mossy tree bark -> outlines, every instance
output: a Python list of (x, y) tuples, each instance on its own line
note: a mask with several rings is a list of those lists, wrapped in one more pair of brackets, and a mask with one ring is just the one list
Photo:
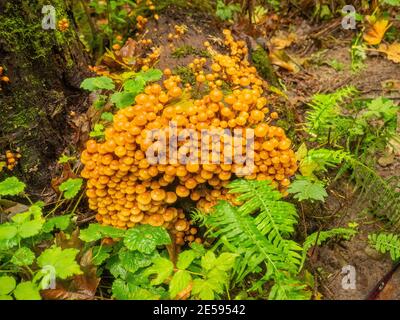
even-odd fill
[[(0, 0), (0, 64), (11, 81), (9, 84), (2, 84), (2, 90), (0, 94), (0, 151), (3, 155), (6, 149), (15, 150), (18, 146), (21, 151), (22, 157), (14, 173), (24, 179), (32, 189), (37, 190), (49, 185), (51, 178), (51, 168), (68, 143), (73, 130), (68, 123), (69, 116), (71, 111), (79, 112), (84, 110), (85, 95), (79, 88), (82, 79), (88, 76), (87, 66), (89, 62), (85, 49), (79, 39), (71, 10), (70, 1), (54, 0), (50, 1), (44, 0)], [(42, 25), (43, 16), (42, 7), (49, 4), (53, 5), (56, 11), (56, 21), (64, 18), (68, 19), (70, 26), (64, 33), (58, 30), (43, 30)]]

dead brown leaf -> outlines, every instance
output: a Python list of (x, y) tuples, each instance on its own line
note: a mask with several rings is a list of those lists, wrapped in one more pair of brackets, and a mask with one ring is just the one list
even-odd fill
[(377, 50), (386, 54), (388, 59), (396, 63), (400, 63), (400, 43), (396, 42), (393, 43), (388, 45), (384, 44), (381, 44)]

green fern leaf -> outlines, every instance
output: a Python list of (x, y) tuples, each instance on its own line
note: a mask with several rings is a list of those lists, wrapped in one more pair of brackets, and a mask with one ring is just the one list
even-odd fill
[(386, 253), (389, 252), (391, 257), (393, 261), (400, 259), (400, 237), (397, 235), (390, 233), (381, 233), (377, 234), (372, 234), (368, 236), (369, 241), (372, 247), (373, 247), (378, 251), (382, 253)]

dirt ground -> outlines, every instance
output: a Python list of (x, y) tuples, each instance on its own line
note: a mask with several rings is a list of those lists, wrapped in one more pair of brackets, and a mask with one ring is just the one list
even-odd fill
[[(316, 214), (318, 223), (327, 229), (334, 227), (345, 226), (350, 222), (357, 222), (359, 233), (351, 240), (338, 243), (331, 243), (315, 250), (309, 265), (316, 274), (319, 287), (324, 299), (365, 299), (368, 294), (385, 274), (391, 270), (392, 263), (389, 257), (379, 254), (368, 246), (368, 234), (380, 231), (385, 223), (372, 215), (366, 215), (355, 198), (357, 194), (353, 194), (351, 186), (339, 183), (330, 187), (329, 196), (323, 209)], [(304, 102), (309, 100), (310, 96), (318, 92), (327, 93), (332, 92), (341, 87), (351, 85), (355, 86), (360, 92), (362, 98), (372, 98), (383, 96), (399, 101), (400, 97), (399, 91), (389, 91), (385, 89), (386, 83), (400, 80), (400, 66), (380, 56), (374, 55), (368, 55), (363, 69), (355, 74), (351, 72), (350, 41), (348, 34), (340, 31), (334, 35), (338, 38), (332, 39), (332, 33), (328, 37), (319, 39), (320, 48), (315, 48), (307, 54), (316, 55), (322, 53), (318, 58), (319, 63), (310, 63), (297, 74), (282, 73), (282, 77), (291, 97), (296, 97), (294, 108), (300, 112), (300, 119), (304, 114)], [(398, 270), (380, 295), (380, 299), (400, 299), (400, 272)], [(356, 289), (346, 289), (342, 288), (342, 266), (354, 266), (356, 274)], [(392, 163), (385, 167), (376, 167), (383, 177), (400, 176), (400, 158), (398, 153)], [(343, 70), (339, 71), (324, 63), (333, 59), (343, 64)], [(313, 217), (306, 213), (307, 221)], [(298, 52), (303, 48), (297, 48)]]

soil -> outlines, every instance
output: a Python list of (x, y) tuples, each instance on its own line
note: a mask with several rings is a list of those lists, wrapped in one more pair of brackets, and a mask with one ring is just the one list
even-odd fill
[[(325, 229), (342, 226), (346, 226), (350, 221), (359, 223), (358, 234), (349, 241), (335, 242), (315, 249), (308, 265), (317, 275), (318, 288), (324, 299), (342, 300), (365, 299), (368, 294), (385, 274), (391, 270), (392, 266), (391, 259), (386, 255), (380, 255), (368, 246), (368, 234), (381, 231), (385, 225), (386, 221), (382, 221), (375, 217), (364, 213), (360, 203), (354, 199), (358, 196), (352, 192), (352, 186), (344, 185), (344, 179), (341, 183), (331, 186), (329, 194), (324, 207), (321, 211), (311, 215), (306, 213), (306, 222), (311, 225), (316, 222)], [(281, 77), (288, 89), (290, 97), (295, 97), (294, 109), (298, 112), (297, 118), (304, 118), (305, 103), (314, 93), (327, 93), (332, 92), (343, 86), (354, 85), (360, 92), (360, 96), (364, 98), (372, 98), (383, 96), (399, 101), (400, 97), (399, 90), (391, 91), (385, 90), (385, 83), (400, 79), (400, 66), (380, 56), (374, 55), (368, 55), (363, 68), (358, 73), (352, 73), (351, 69), (350, 46), (351, 34), (340, 31), (332, 46), (332, 38), (319, 39), (319, 47), (314, 46), (307, 54), (316, 56), (319, 52), (323, 52), (320, 61), (330, 61), (335, 60), (343, 64), (343, 71), (338, 71), (326, 64), (309, 63), (298, 73), (294, 75), (286, 72), (281, 72)], [(400, 299), (400, 273), (398, 270), (380, 295), (378, 299)], [(398, 151), (393, 162), (385, 167), (378, 166), (377, 170), (382, 177), (400, 176), (400, 159)], [(346, 276), (342, 272), (342, 268), (349, 265), (355, 267), (356, 277), (356, 289), (346, 289), (342, 288), (342, 279)], [(299, 48), (291, 53), (295, 55), (305, 48)], [(312, 215), (317, 215), (317, 219), (313, 219)]]

